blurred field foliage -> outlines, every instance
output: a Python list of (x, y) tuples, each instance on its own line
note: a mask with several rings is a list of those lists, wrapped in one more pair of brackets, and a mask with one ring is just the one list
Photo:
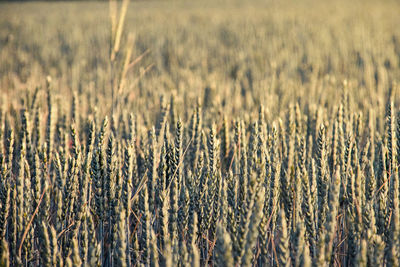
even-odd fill
[(399, 266), (400, 248), (399, 182), (400, 144), (400, 11), (399, 1), (320, 1), (312, 0), (290, 1), (236, 1), (135, 1), (129, 4), (121, 47), (114, 62), (110, 63), (110, 23), (108, 2), (0, 2), (0, 265), (53, 266), (184, 266), (227, 265), (263, 266)]
[[(398, 4), (394, 1), (385, 1), (377, 3), (373, 1), (335, 1), (328, 3), (313, 1), (257, 1), (248, 3), (214, 2), (150, 2), (132, 2), (127, 15), (127, 30), (135, 35), (134, 55), (139, 55), (148, 49), (150, 53), (139, 66), (144, 68), (150, 64), (154, 64), (153, 68), (141, 81), (137, 90), (130, 90), (135, 96), (135, 107), (150, 108), (159, 106), (159, 96), (174, 93), (179, 111), (190, 111), (199, 97), (203, 99), (206, 87), (211, 88), (213, 109), (209, 116), (220, 110), (236, 116), (242, 111), (257, 110), (259, 104), (264, 104), (273, 115), (281, 115), (287, 111), (289, 103), (299, 101), (302, 106), (308, 104), (320, 104), (328, 110), (339, 103), (330, 100), (340, 98), (343, 80), (347, 79), (354, 90), (348, 90), (356, 110), (370, 103), (382, 113), (384, 109), (384, 94), (392, 80), (398, 78), (399, 50)], [(83, 95), (95, 93), (100, 100), (109, 93), (108, 44), (109, 35), (108, 2), (68, 3), (45, 3), (1, 4), (1, 62), (0, 66), (1, 86), (8, 94), (18, 93), (22, 90), (32, 90), (39, 84), (44, 84), (45, 76), (50, 75), (58, 83), (54, 90), (62, 92), (71, 97), (70, 91), (78, 91)], [(137, 72), (132, 72), (129, 76), (131, 89), (136, 86)], [(250, 117), (252, 112), (244, 112)]]

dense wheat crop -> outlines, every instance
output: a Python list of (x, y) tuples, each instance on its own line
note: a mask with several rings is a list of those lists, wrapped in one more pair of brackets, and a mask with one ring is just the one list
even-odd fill
[(396, 1), (254, 1), (246, 3), (239, 1), (131, 2), (124, 19), (125, 2), (116, 7), (103, 2), (23, 3), (1, 3), (0, 11), (0, 266), (400, 266), (400, 205), (399, 200), (400, 124), (400, 4)]

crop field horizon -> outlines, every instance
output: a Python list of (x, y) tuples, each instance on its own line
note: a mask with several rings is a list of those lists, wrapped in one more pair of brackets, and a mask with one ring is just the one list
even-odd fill
[(400, 26), (400, 3), (394, 0), (376, 1), (257, 0), (245, 1), (146, 1), (0, 2), (0, 266), (343, 266), (400, 266), (400, 261)]

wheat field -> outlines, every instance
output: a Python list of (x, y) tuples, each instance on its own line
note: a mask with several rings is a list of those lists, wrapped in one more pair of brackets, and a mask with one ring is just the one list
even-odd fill
[(372, 1), (262, 0), (142, 1), (102, 2), (0, 2), (0, 266), (360, 266), (400, 266), (400, 3), (394, 0)]

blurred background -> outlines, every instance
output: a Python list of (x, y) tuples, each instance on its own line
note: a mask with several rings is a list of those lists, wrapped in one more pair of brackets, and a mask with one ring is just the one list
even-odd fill
[[(134, 110), (159, 107), (162, 96), (174, 95), (178, 111), (191, 110), (196, 103), (207, 97), (211, 100), (204, 103), (212, 112), (207, 113), (212, 117), (224, 112), (241, 116), (240, 110), (256, 110), (260, 104), (267, 106), (271, 114), (280, 114), (285, 111), (289, 102), (297, 101), (302, 107), (315, 99), (328, 109), (337, 104), (327, 100), (340, 98), (344, 80), (348, 81), (348, 87), (359, 89), (349, 91), (357, 109), (370, 104), (376, 105), (384, 113), (382, 89), (387, 91), (392, 81), (399, 79), (400, 51), (400, 5), (398, 1), (315, 1), (311, 0), (293, 1), (253, 1), (132, 1), (127, 12), (124, 39), (131, 35), (134, 41), (133, 57), (143, 56), (142, 60), (131, 69), (127, 76), (128, 98)], [(83, 95), (95, 93), (96, 97), (86, 98), (94, 105), (109, 95), (109, 75), (110, 25), (108, 1), (79, 2), (12, 2), (0, 3), (0, 90), (12, 96), (45, 84), (45, 77), (50, 75), (56, 84), (55, 89), (70, 98), (74, 90)]]

